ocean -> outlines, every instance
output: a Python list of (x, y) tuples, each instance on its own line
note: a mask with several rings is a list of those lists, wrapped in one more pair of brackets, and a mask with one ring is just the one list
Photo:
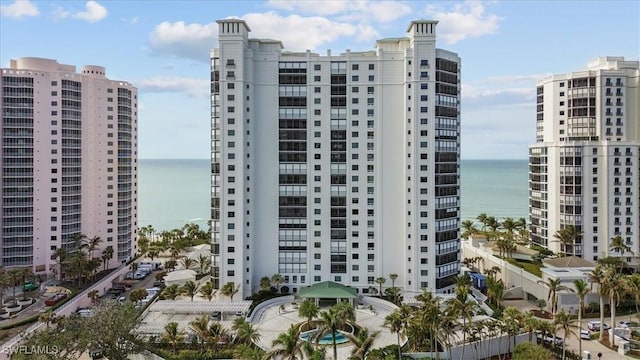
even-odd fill
[[(181, 227), (188, 222), (193, 222), (206, 229), (210, 213), (210, 159), (183, 159), (177, 160), (155, 159), (140, 159), (138, 172), (139, 184), (138, 190), (139, 226), (152, 225), (156, 231), (167, 230)], [(528, 218), (528, 169), (527, 160), (462, 160), (461, 167), (462, 220), (475, 219), (479, 213), (484, 213), (498, 218), (511, 217), (517, 219), (521, 217)]]

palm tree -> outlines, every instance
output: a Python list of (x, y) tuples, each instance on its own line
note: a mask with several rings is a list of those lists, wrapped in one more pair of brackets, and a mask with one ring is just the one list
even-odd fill
[(1, 307), (4, 303), (4, 290), (9, 287), (10, 283), (10, 277), (9, 275), (4, 269), (0, 268), (0, 305)]
[(553, 323), (555, 327), (556, 331), (559, 330), (563, 330), (565, 342), (563, 340), (562, 359), (564, 360), (566, 357), (566, 340), (570, 338), (573, 335), (577, 335), (573, 329), (577, 328), (577, 325), (575, 325), (574, 320), (562, 309), (556, 316)]
[(538, 280), (537, 283), (541, 284), (546, 286), (549, 290), (547, 301), (551, 301), (551, 311), (553, 316), (555, 316), (555, 312), (557, 311), (558, 293), (564, 290), (568, 290), (569, 288), (561, 284), (561, 279), (549, 279), (548, 283), (543, 280)]
[(260, 279), (260, 287), (262, 291), (267, 291), (271, 290), (271, 280), (269, 277), (265, 276)]
[(398, 294), (395, 287), (395, 281), (398, 277), (398, 275), (394, 273), (389, 274), (389, 276), (392, 282), (392, 289), (394, 289), (393, 294), (394, 298), (392, 302), (397, 303), (397, 294)]
[(196, 263), (197, 261), (188, 257), (185, 257), (180, 260), (180, 263), (184, 269), (191, 269), (196, 266)]
[(233, 355), (235, 359), (244, 360), (263, 360), (263, 353), (262, 349), (246, 344), (238, 344), (233, 351)]
[(539, 326), (539, 321), (536, 317), (535, 318), (531, 312), (527, 311), (524, 315), (522, 319), (522, 322), (524, 330), (528, 333), (528, 339), (530, 343), (532, 342), (533, 338), (533, 333)]
[(627, 245), (624, 240), (620, 234), (616, 234), (613, 238), (610, 239), (609, 249), (614, 252), (618, 253), (622, 256), (623, 256), (625, 252), (629, 252), (632, 256), (634, 253), (629, 245)]
[[(236, 333), (236, 337), (235, 338), (238, 342), (247, 344), (256, 343), (260, 341), (261, 336), (257, 329), (256, 329), (252, 323), (245, 321), (238, 325), (235, 329)], [(239, 319), (244, 319), (243, 317)]]
[(201, 347), (201, 352), (204, 352), (206, 343), (209, 336), (209, 318), (206, 314), (202, 316), (198, 317), (193, 320), (189, 323), (189, 327), (193, 333), (197, 336)]
[(199, 293), (205, 297), (209, 301), (213, 300), (212, 299), (215, 295), (217, 291), (216, 288), (215, 290), (211, 281), (209, 281), (202, 285), (199, 289)]
[(502, 279), (496, 280), (489, 276), (486, 280), (487, 292), (487, 296), (489, 300), (495, 304), (497, 308), (501, 308), (501, 302), (504, 295), (505, 286)]
[(200, 254), (198, 259), (196, 261), (197, 264), (199, 269), (199, 273), (202, 274), (208, 272), (211, 266), (211, 257), (203, 254)]
[(350, 304), (341, 302), (331, 307), (328, 311), (319, 312), (319, 325), (314, 336), (317, 344), (321, 338), (328, 334), (332, 335), (333, 354), (335, 359), (337, 359), (337, 355), (336, 332), (344, 327), (348, 323), (355, 322), (355, 313)]
[(272, 283), (276, 286), (276, 290), (279, 294), (280, 292), (280, 285), (284, 283), (285, 281), (284, 277), (280, 274), (279, 273), (277, 274), (272, 275), (271, 279), (271, 283)]
[(302, 345), (302, 351), (304, 355), (307, 360), (326, 360), (326, 346), (322, 345), (323, 346), (315, 346), (311, 342), (305, 341)]
[(604, 331), (603, 327), (604, 321), (604, 298), (606, 295), (606, 280), (607, 274), (603, 266), (599, 265), (593, 270), (589, 273), (589, 277), (592, 282), (598, 283), (598, 289), (597, 293), (599, 296), (600, 314), (600, 318), (601, 330), (599, 334), (599, 341), (602, 342), (604, 338)]
[(173, 284), (169, 286), (168, 286), (162, 291), (162, 295), (165, 299), (174, 300), (175, 300), (178, 295), (180, 295), (181, 291), (178, 285), (177, 284)]
[(65, 248), (61, 247), (56, 249), (52, 254), (52, 258), (57, 260), (57, 264), (59, 268), (58, 272), (60, 276), (60, 280), (64, 280), (64, 275), (65, 268), (68, 258), (68, 252)]
[(191, 301), (193, 301), (193, 299), (198, 290), (198, 286), (195, 282), (191, 281), (186, 281), (181, 288), (181, 293), (186, 296), (190, 297)]
[(463, 239), (466, 239), (477, 233), (478, 231), (475, 227), (473, 221), (469, 220), (465, 220), (463, 221), (462, 221), (461, 225), (463, 229), (463, 233), (461, 235)]
[(379, 285), (379, 294), (381, 298), (383, 293), (382, 290), (382, 285), (386, 282), (386, 278), (382, 277), (379, 277), (375, 279), (374, 282)]
[(273, 349), (264, 356), (266, 360), (270, 359), (303, 360), (302, 346), (302, 342), (299, 336), (298, 328), (293, 323), (287, 332), (279, 334), (277, 338), (272, 343)]
[[(470, 301), (468, 297), (470, 289), (470, 280), (469, 276), (461, 276), (456, 279), (457, 282), (455, 290), (456, 296), (446, 301), (447, 311), (450, 315), (463, 320), (463, 329), (467, 329), (467, 323), (470, 323), (478, 308), (478, 303), (474, 301)], [(466, 344), (466, 331), (463, 331), (463, 345), (461, 355), (461, 359), (464, 359), (464, 356)]]
[[(575, 292), (579, 300), (578, 319), (578, 324), (580, 333), (582, 331), (581, 324), (583, 314), (584, 310), (584, 298), (590, 291), (588, 284), (585, 280), (581, 279), (575, 279), (573, 282), (575, 289), (576, 290), (570, 289), (570, 291)], [(579, 354), (582, 354), (582, 337), (578, 335), (579, 345)]]
[(300, 305), (298, 311), (298, 315), (301, 317), (307, 318), (307, 330), (311, 330), (311, 320), (317, 316), (319, 312), (319, 308), (313, 300), (309, 299), (305, 299)]
[(95, 236), (91, 238), (87, 238), (86, 241), (87, 251), (88, 251), (90, 255), (90, 259), (93, 259), (93, 252), (94, 252), (97, 247), (98, 249), (99, 244), (103, 242), (103, 241), (99, 236)]
[(508, 307), (503, 310), (502, 317), (504, 328), (508, 335), (508, 352), (511, 353), (511, 343), (510, 339), (513, 338), (513, 345), (515, 348), (515, 338), (520, 328), (520, 324), (522, 320), (522, 315), (518, 309), (514, 307)]
[(476, 219), (483, 225), (482, 228), (482, 232), (486, 231), (488, 216), (486, 213), (482, 213), (478, 215)]
[[(392, 333), (396, 333), (397, 337), (398, 355), (398, 359), (402, 359), (402, 354), (400, 344), (400, 340), (401, 334), (403, 330), (403, 323), (404, 321), (400, 313), (396, 310), (390, 314), (385, 317), (384, 326), (389, 328)], [(334, 353), (335, 354), (335, 350)]]
[(633, 295), (635, 301), (636, 313), (640, 313), (639, 307), (640, 303), (640, 273), (634, 273), (626, 280), (628, 280), (629, 290), (629, 294)]
[(113, 247), (109, 245), (103, 251), (101, 255), (101, 259), (103, 263), (103, 270), (106, 270), (109, 260), (112, 259), (114, 251)]
[[(568, 255), (575, 255), (575, 246), (578, 241), (582, 235), (578, 229), (575, 225), (565, 225), (553, 235), (562, 245), (564, 248), (564, 252)], [(568, 251), (569, 248), (572, 251)]]
[(96, 289), (95, 289), (88, 292), (87, 295), (91, 300), (92, 305), (93, 304), (96, 304), (99, 297), (99, 291)]
[(55, 311), (46, 311), (39, 316), (38, 320), (45, 323), (47, 329), (49, 329), (50, 324), (54, 324), (59, 321), (60, 318), (57, 316)]
[(164, 329), (164, 333), (162, 335), (162, 340), (170, 345), (174, 353), (177, 354), (177, 350), (179, 345), (183, 343), (185, 339), (185, 334), (184, 330), (178, 328), (178, 324), (175, 322), (170, 322), (165, 325)]
[(220, 290), (221, 294), (229, 297), (231, 301), (233, 301), (233, 297), (239, 292), (240, 288), (239, 286), (232, 282), (229, 282), (222, 286)]
[(229, 337), (229, 331), (225, 328), (224, 328), (220, 322), (213, 322), (211, 323), (210, 324), (208, 334), (208, 338), (215, 344), (220, 343), (218, 342), (226, 341)]
[[(616, 306), (620, 301), (627, 291), (627, 282), (625, 276), (617, 272), (610, 268), (607, 272), (607, 276), (605, 279), (605, 291), (609, 298), (610, 308), (610, 312), (611, 316), (610, 319), (612, 328), (615, 328), (615, 320)], [(615, 344), (615, 335), (611, 337), (610, 341), (612, 348)], [(601, 327), (604, 328), (602, 324), (601, 322)]]
[(129, 295), (129, 298), (132, 302), (137, 303), (142, 300), (146, 298), (148, 296), (148, 292), (143, 288), (139, 288), (132, 290)]
[(345, 334), (348, 339), (350, 340), (354, 347), (351, 352), (351, 357), (356, 359), (365, 360), (367, 354), (371, 349), (375, 340), (380, 333), (380, 330), (374, 332), (370, 334), (368, 329), (363, 327), (355, 337), (353, 334)]
[(14, 306), (16, 303), (16, 297), (15, 293), (18, 282), (18, 279), (20, 279), (22, 275), (22, 270), (19, 268), (13, 268), (8, 271), (8, 275), (10, 279), (11, 279), (10, 284), (13, 288), (13, 293), (12, 298)]

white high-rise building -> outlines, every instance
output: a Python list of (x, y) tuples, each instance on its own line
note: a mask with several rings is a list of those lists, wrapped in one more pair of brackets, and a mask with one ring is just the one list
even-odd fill
[[(530, 146), (529, 205), (532, 242), (555, 251), (582, 257), (590, 261), (609, 256), (619, 257), (636, 268), (640, 263), (640, 76), (638, 61), (626, 61), (621, 57), (602, 57), (589, 64), (586, 70), (548, 77), (537, 84), (537, 143)], [(554, 235), (567, 225), (574, 225), (580, 235), (575, 243), (563, 244)], [(610, 249), (611, 239), (619, 235), (633, 252), (617, 252)]]
[(104, 66), (84, 66), (78, 74), (75, 66), (59, 64), (56, 60), (37, 58), (21, 58), (11, 61), (9, 67), (0, 69), (0, 112), (2, 116), (1, 137), (2, 199), (0, 221), (0, 267), (31, 267), (36, 275), (51, 276), (57, 262), (51, 255), (59, 248), (71, 249), (75, 237), (82, 234), (90, 238), (99, 237), (103, 240), (92, 254), (97, 258), (109, 246), (113, 251), (112, 259), (107, 262), (107, 267), (115, 267), (135, 255), (135, 242), (137, 227), (137, 89), (127, 82), (106, 79)]
[(361, 293), (371, 293), (375, 278), (386, 277), (385, 288), (391, 286), (390, 273), (399, 275), (393, 284), (408, 292), (418, 292), (425, 288), (440, 292), (449, 292), (460, 269), (460, 189), (459, 170), (460, 148), (460, 58), (454, 53), (436, 48), (436, 21), (420, 20), (409, 23), (408, 37), (378, 40), (372, 51), (318, 54), (311, 52), (286, 52), (279, 40), (249, 38), (250, 27), (242, 20), (219, 20), (219, 46), (211, 53), (212, 79), (212, 179), (213, 277), (217, 286), (232, 282), (240, 287), (240, 297), (260, 290), (260, 278), (278, 273), (284, 277), (284, 285), (291, 291), (323, 281), (334, 281), (356, 288)]

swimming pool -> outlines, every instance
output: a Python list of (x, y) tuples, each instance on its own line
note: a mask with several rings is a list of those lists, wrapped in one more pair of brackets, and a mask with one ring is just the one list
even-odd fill
[[(314, 329), (300, 334), (300, 339), (306, 341), (315, 341), (314, 337), (317, 330)], [(342, 332), (338, 331), (335, 335), (336, 340), (336, 344), (342, 344), (348, 342), (349, 340)], [(333, 344), (333, 339), (332, 334), (327, 334), (321, 338), (318, 342), (319, 344), (324, 345)]]

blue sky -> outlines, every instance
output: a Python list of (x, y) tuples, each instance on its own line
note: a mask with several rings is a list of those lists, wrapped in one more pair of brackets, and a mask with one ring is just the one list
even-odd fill
[(217, 43), (217, 19), (235, 17), (244, 18), (252, 28), (251, 37), (282, 39), (286, 50), (342, 51), (349, 49), (356, 51), (372, 49), (376, 39), (404, 36), (407, 25), (414, 18), (438, 19), (438, 46), (458, 53), (462, 58), (462, 158), (467, 159), (493, 159), (526, 158), (528, 145), (535, 140), (535, 82), (547, 75), (579, 70), (598, 56), (615, 55), (637, 60), (640, 54), (640, 0), (613, 1), (310, 1), (54, 1), (0, 0), (0, 64), (7, 67), (10, 59), (29, 56), (51, 58), (65, 64), (105, 66), (110, 79), (130, 81), (140, 88), (139, 154), (140, 158), (208, 158), (210, 153), (209, 67), (208, 53)]

